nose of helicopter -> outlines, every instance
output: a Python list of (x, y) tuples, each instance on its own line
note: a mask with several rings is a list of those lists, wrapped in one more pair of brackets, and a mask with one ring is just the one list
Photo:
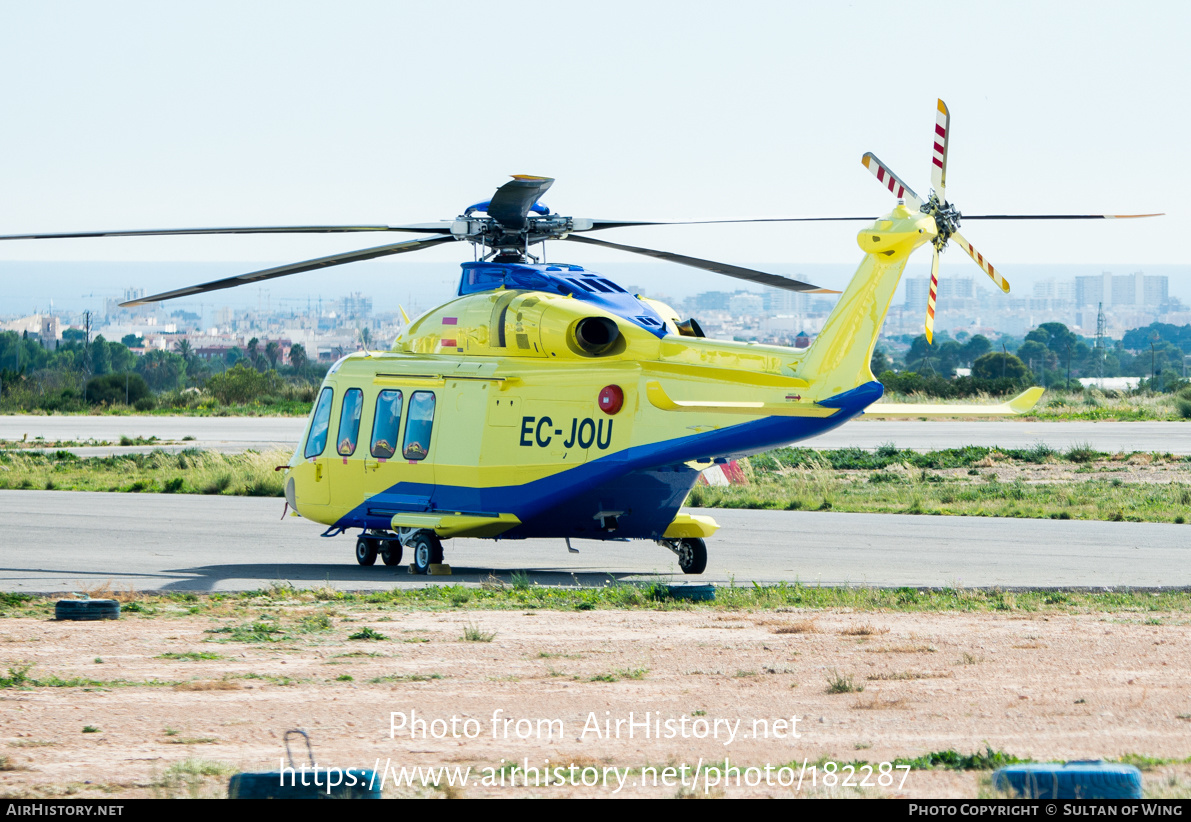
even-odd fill
[(891, 258), (906, 256), (921, 245), (934, 240), (938, 233), (934, 219), (926, 213), (910, 210), (900, 202), (892, 212), (858, 233), (857, 238), (858, 246), (867, 254), (874, 254)]

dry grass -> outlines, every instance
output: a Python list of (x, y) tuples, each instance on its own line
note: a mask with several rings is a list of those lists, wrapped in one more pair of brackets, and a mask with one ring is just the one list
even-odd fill
[(853, 709), (862, 710), (873, 710), (896, 709), (905, 707), (905, 699), (890, 699), (882, 698), (879, 693), (874, 693), (870, 696), (866, 697), (861, 697), (852, 705)]
[(879, 628), (869, 624), (852, 626), (842, 629), (839, 633), (844, 636), (869, 636), (888, 633), (889, 628)]
[(36, 453), (27, 454), (4, 452), (1, 460), (7, 470), (0, 477), (0, 488), (20, 488), (95, 491), (238, 495), (279, 497), (283, 495), (284, 477), (273, 468), (288, 461), (291, 453), (279, 450), (261, 453), (223, 454), (219, 452), (190, 450), (174, 454), (160, 450), (145, 454), (82, 458)]
[(113, 582), (110, 578), (102, 583), (92, 583), (90, 587), (83, 585), (79, 585), (79, 592), (83, 594), (90, 599), (102, 599), (115, 600), (123, 604), (134, 602), (144, 598), (144, 595), (137, 591), (133, 585), (129, 584), (122, 588), (113, 586)]
[(179, 683), (173, 686), (173, 689), (177, 691), (224, 691), (239, 690), (243, 687), (241, 683), (229, 680), (221, 679), (219, 680), (199, 680)]
[(868, 675), (866, 679), (872, 681), (899, 681), (929, 679), (948, 678), (953, 675), (949, 672), (909, 671), (902, 671), (900, 672), (881, 672)]
[(818, 631), (815, 620), (804, 620), (798, 622), (781, 624), (771, 628), (771, 632), (775, 634), (797, 634), (814, 633)]
[(928, 645), (904, 645), (887, 646), (864, 649), (870, 653), (935, 653), (937, 649)]

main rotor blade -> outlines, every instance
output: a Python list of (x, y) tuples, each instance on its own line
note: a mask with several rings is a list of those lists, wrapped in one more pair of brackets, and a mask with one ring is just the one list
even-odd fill
[(553, 178), (524, 175), (513, 175), (513, 179), (497, 189), (487, 208), (487, 214), (503, 226), (510, 229), (519, 230), (525, 227), (527, 223), (526, 217), (531, 207), (549, 189), (553, 182)]
[(939, 252), (938, 247), (934, 245), (931, 267), (931, 274), (926, 316), (924, 326), (924, 331), (928, 344), (933, 344), (933, 333), (938, 287)]
[(776, 275), (727, 264), (656, 250), (608, 242), (591, 238), (569, 235), (563, 239), (570, 241), (601, 246), (643, 255), (709, 271), (744, 280), (796, 292), (832, 294), (841, 292), (821, 288), (807, 283)]
[(932, 185), (940, 202), (946, 202), (945, 193), (947, 153), (947, 148), (949, 136), (949, 112), (945, 103), (939, 98), (937, 108), (937, 115), (933, 146), (931, 175)]
[(1159, 216), (1165, 216), (1165, 213), (1152, 213), (1148, 214), (1074, 214), (1058, 215), (1054, 214), (1040, 215), (962, 215), (962, 220), (1068, 220), (1091, 219), (1124, 219), (1145, 218)]
[(764, 218), (741, 218), (710, 220), (682, 220), (636, 221), (586, 219), (575, 219), (576, 226), (572, 231), (577, 233), (624, 227), (678, 225), (732, 224), (737, 223), (799, 222), (820, 221), (874, 221), (877, 217), (867, 216), (822, 217)]
[(289, 226), (167, 229), (133, 230), (14, 235), (0, 236), (0, 240), (55, 239), (151, 236), (242, 234), (299, 234), (377, 232), (405, 232), (449, 235), (452, 222), (437, 221), (428, 223), (397, 226), (372, 225), (336, 226)]
[(184, 288), (122, 303), (120, 307), (130, 307), (208, 292), (312, 270), (419, 250), (456, 240), (453, 236), (420, 239), (323, 257), (226, 278), (199, 285)]
[(897, 197), (905, 200), (912, 210), (920, 209), (923, 203), (916, 193), (873, 154), (869, 152), (862, 157), (862, 162), (887, 189)]
[(985, 272), (1004, 293), (1009, 293), (1010, 287), (1008, 283), (1000, 274), (957, 230), (951, 236)]

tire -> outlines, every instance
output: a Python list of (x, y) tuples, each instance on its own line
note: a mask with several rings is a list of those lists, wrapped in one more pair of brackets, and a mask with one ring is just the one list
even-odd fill
[(707, 553), (705, 541), (700, 538), (685, 538), (679, 541), (678, 555), (680, 568), (686, 574), (702, 574), (706, 568), (707, 560)]
[(1077, 761), (1066, 763), (1043, 763), (1007, 766), (994, 772), (993, 785), (995, 790), (1008, 792), (1017, 797), (1033, 799), (1142, 799), (1142, 778), (1140, 770), (1134, 766), (1098, 761)]
[(111, 619), (118, 619), (120, 614), (120, 604), (117, 600), (97, 599), (91, 600), (61, 600), (56, 603), (55, 612), (56, 619), (72, 621), (89, 621)]
[(700, 585), (682, 584), (667, 586), (667, 591), (670, 597), (676, 600), (695, 601), (715, 601), (715, 585)]
[(400, 541), (395, 539), (382, 542), (381, 555), (384, 565), (389, 566), (398, 566), (401, 562), (403, 553), (403, 549)]
[(359, 565), (364, 566), (373, 566), (377, 557), (377, 548), (376, 541), (361, 537), (357, 540), (356, 547), (356, 559)]
[[(313, 774), (306, 773), (307, 784), (303, 786), (301, 774), (295, 779), (293, 768), (283, 772), (238, 773), (231, 776), (228, 787), (228, 799), (381, 799), (381, 789), (373, 771), (355, 768), (341, 769), (331, 769), (335, 779), (329, 781), (325, 771), (319, 777), (319, 784), (314, 784)], [(327, 781), (337, 783), (328, 789)]]
[(416, 572), (424, 575), (428, 573), (431, 564), (441, 564), (443, 557), (443, 551), (441, 543), (435, 534), (424, 531), (418, 533), (409, 544), (412, 550), (413, 567)]

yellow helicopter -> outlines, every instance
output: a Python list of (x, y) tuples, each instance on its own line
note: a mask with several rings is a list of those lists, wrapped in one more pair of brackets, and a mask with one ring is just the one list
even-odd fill
[[(707, 564), (706, 540), (719, 528), (712, 518), (678, 512), (702, 468), (818, 435), (858, 416), (883, 393), (869, 366), (877, 336), (908, 258), (921, 245), (934, 246), (925, 329), (929, 339), (933, 332), (939, 253), (953, 238), (1006, 293), (1010, 286), (958, 231), (961, 215), (945, 198), (948, 110), (938, 101), (930, 197), (922, 199), (871, 153), (862, 162), (898, 200), (895, 209), (858, 232), (857, 240), (865, 256), (818, 337), (808, 349), (708, 339), (695, 319), (682, 320), (669, 305), (625, 290), (604, 276), (576, 265), (540, 262), (530, 251), (538, 243), (560, 240), (619, 249), (793, 291), (834, 294), (810, 284), (737, 266), (590, 238), (586, 233), (618, 227), (675, 224), (561, 217), (539, 202), (554, 180), (520, 174), (452, 221), (396, 226), (325, 226), (150, 230), (9, 236), (4, 239), (242, 233), (418, 232), (428, 237), (281, 266), (147, 297), (124, 305), (138, 305), (465, 240), (481, 251), (464, 265), (456, 297), (411, 321), (388, 352), (355, 352), (335, 362), (326, 375), (300, 443), (285, 468), (285, 501), (303, 517), (328, 525), (327, 537), (359, 529), (355, 556), (360, 565), (399, 564), (406, 548), (420, 574), (443, 561), (442, 540), (457, 537), (512, 539), (535, 537), (653, 541), (675, 552), (682, 572), (699, 575)], [(882, 415), (1017, 414), (1034, 406), (1043, 390), (1033, 387), (1005, 404), (988, 406), (882, 405)], [(967, 219), (1105, 219), (1123, 215), (989, 215)], [(808, 218), (773, 218), (774, 222), (851, 218)]]

